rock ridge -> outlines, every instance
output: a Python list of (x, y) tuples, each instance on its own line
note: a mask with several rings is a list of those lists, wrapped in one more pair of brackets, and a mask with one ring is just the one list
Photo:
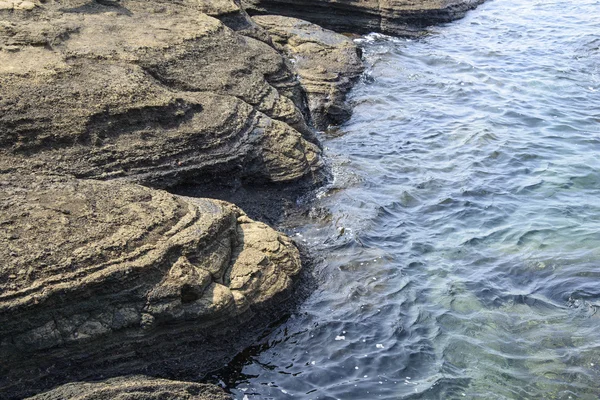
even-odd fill
[[(79, 178), (109, 179), (120, 178), (156, 187), (168, 187), (191, 180), (209, 180), (226, 173), (228, 180), (250, 180), (261, 183), (289, 183), (305, 179), (318, 184), (323, 178), (321, 152), (314, 134), (306, 122), (303, 92), (288, 62), (269, 44), (233, 31), (217, 19), (190, 7), (189, 3), (122, 1), (116, 7), (74, 0), (65, 2), (49, 1), (28, 12), (3, 12), (0, 30), (0, 83), (4, 91), (0, 102), (0, 171), (11, 171), (70, 174)], [(253, 32), (267, 33), (255, 24)]]
[(306, 20), (335, 31), (357, 33), (361, 34), (375, 32), (398, 36), (420, 36), (425, 27), (437, 24), (449, 22), (463, 17), (466, 12), (482, 4), (484, 0), (368, 0), (358, 2), (353, 0), (243, 0), (244, 7), (251, 15), (262, 14), (276, 14)]
[(67, 384), (54, 389), (48, 392), (31, 397), (30, 400), (62, 400), (66, 399), (89, 400), (178, 400), (224, 400), (232, 398), (218, 388), (212, 385), (152, 378), (144, 376), (130, 376), (110, 379), (102, 382), (84, 382)]
[(312, 122), (316, 128), (324, 130), (331, 125), (338, 125), (349, 119), (351, 115), (351, 109), (346, 100), (347, 93), (364, 70), (360, 50), (351, 39), (308, 22), (294, 18), (271, 15), (253, 17), (255, 21), (269, 32), (277, 48), (293, 60), (295, 68), (298, 74), (300, 83), (306, 93)]

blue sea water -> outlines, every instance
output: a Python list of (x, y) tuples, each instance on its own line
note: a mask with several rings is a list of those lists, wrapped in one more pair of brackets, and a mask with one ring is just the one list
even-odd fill
[(600, 389), (600, 0), (491, 0), (456, 22), (432, 28), (423, 39), (407, 40), (372, 34), (359, 39), (369, 69), (349, 97), (355, 112), (348, 124), (324, 134), (323, 141), (334, 172), (334, 181), (320, 192), (307, 218), (284, 227), (296, 240), (306, 242), (322, 260), (316, 271), (319, 287), (289, 320), (267, 338), (261, 350), (247, 359), (232, 391), (237, 399), (599, 399)]

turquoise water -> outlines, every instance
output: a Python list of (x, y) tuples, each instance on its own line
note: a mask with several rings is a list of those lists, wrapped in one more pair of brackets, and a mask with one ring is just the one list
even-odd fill
[(285, 226), (294, 239), (308, 243), (323, 260), (316, 271), (319, 287), (289, 320), (266, 339), (262, 350), (247, 359), (232, 393), (239, 399), (599, 399), (600, 393), (600, 110), (600, 1), (495, 0), (486, 3), (462, 20), (432, 29), (423, 40), (405, 40), (370, 34), (360, 40), (369, 70), (350, 95), (355, 115), (347, 124), (323, 136), (335, 178), (332, 184), (320, 191), (308, 217)]

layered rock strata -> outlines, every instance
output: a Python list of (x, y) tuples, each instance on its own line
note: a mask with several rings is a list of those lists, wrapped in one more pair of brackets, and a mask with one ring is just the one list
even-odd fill
[[(196, 380), (225, 362), (250, 343), (290, 305), (292, 290), (301, 268), (299, 251), (287, 237), (249, 218), (236, 206), (220, 201), (178, 196), (134, 184), (168, 188), (181, 183), (224, 183), (234, 188), (243, 183), (277, 184), (321, 181), (324, 173), (321, 152), (313, 130), (342, 122), (350, 115), (344, 96), (362, 69), (359, 53), (351, 40), (302, 20), (273, 16), (250, 18), (235, 0), (0, 0), (0, 266), (0, 398), (18, 398), (70, 381), (141, 373), (169, 378)], [(342, 31), (377, 31), (406, 34), (428, 24), (458, 18), (479, 0), (402, 1), (380, 2), (247, 0), (253, 12), (296, 15)], [(135, 399), (224, 398), (224, 394), (213, 386), (137, 376), (99, 382), (64, 385), (35, 398)]]
[(303, 19), (320, 25), (326, 28), (341, 32), (365, 33), (374, 32), (379, 32), (392, 35), (409, 36), (421, 35), (422, 29), (430, 25), (448, 22), (463, 17), (467, 11), (481, 4), (484, 0), (366, 0), (359, 1), (346, 0), (243, 0), (244, 7), (252, 14), (275, 14)]
[(217, 2), (210, 9), (211, 2), (122, 1), (113, 3), (76, 0), (58, 2), (50, 0), (30, 10), (0, 11), (0, 149), (0, 171), (14, 171), (70, 174), (77, 177), (98, 179), (121, 178), (162, 188), (190, 180), (250, 180), (263, 183), (286, 183), (304, 179), (314, 183), (320, 180), (321, 156), (313, 133), (306, 123), (304, 95), (286, 60), (267, 43), (236, 32), (202, 11), (215, 13), (243, 32), (268, 40), (268, 34), (257, 25), (239, 26), (245, 15), (232, 3), (231, 10)]
[(342, 35), (302, 20), (287, 17), (269, 15), (253, 17), (255, 21), (269, 32), (276, 46), (291, 59), (298, 74), (302, 86), (307, 94), (310, 113), (314, 125), (319, 129), (324, 129), (331, 125), (337, 125), (346, 121), (351, 116), (351, 109), (346, 100), (346, 95), (356, 80), (364, 70), (360, 52), (352, 40)]
[(101, 382), (86, 382), (66, 384), (48, 392), (31, 397), (27, 400), (157, 400), (224, 400), (231, 399), (223, 391), (212, 385), (175, 381), (138, 376), (111, 379)]
[(123, 182), (105, 182), (53, 176), (0, 174), (0, 264), (0, 391), (4, 398), (19, 398), (24, 393), (72, 380), (140, 372), (163, 376), (181, 375), (197, 378), (219, 366), (250, 343), (257, 333), (279, 315), (278, 307), (284, 307), (290, 296), (293, 281), (301, 269), (300, 253), (288, 238), (265, 225), (251, 220), (234, 205), (215, 200), (187, 198)]

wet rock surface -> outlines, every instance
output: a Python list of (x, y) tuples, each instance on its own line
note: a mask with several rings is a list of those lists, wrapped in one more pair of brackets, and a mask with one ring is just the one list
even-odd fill
[(419, 35), (424, 27), (435, 24), (448, 22), (463, 17), (465, 13), (483, 2), (483, 0), (367, 0), (358, 2), (353, 0), (307, 0), (303, 1), (287, 0), (242, 0), (246, 8), (251, 14), (275, 14), (299, 18), (318, 24), (326, 28), (341, 32), (365, 33), (378, 32), (394, 35), (409, 36)]

